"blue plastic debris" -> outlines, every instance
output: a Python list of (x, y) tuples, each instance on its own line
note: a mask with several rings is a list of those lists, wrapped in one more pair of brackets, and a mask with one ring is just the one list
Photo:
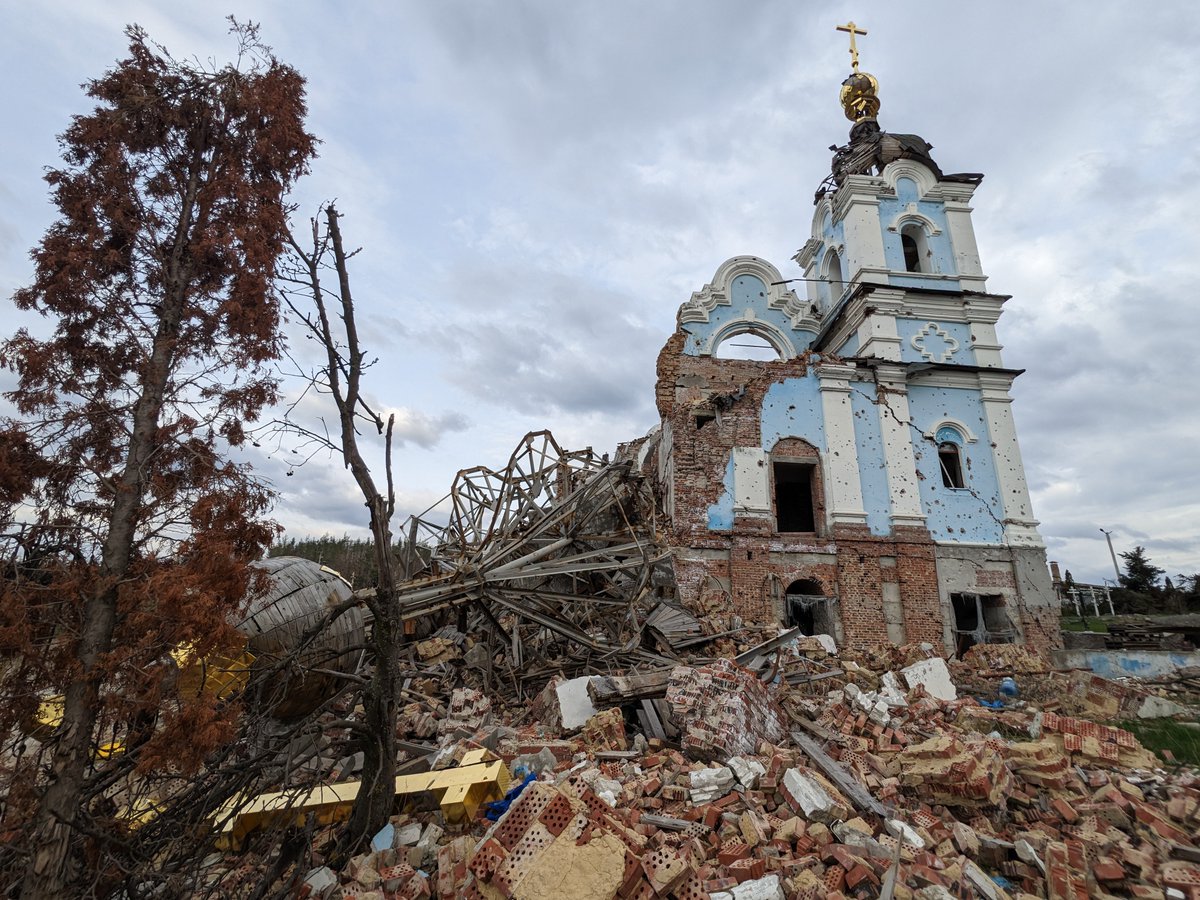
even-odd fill
[(529, 784), (537, 780), (537, 774), (531, 772), (525, 776), (524, 780), (509, 790), (501, 800), (486, 803), (485, 817), (490, 821), (497, 821)]
[(1000, 694), (1007, 699), (1014, 699), (1019, 696), (1019, 688), (1015, 680), (1011, 677), (1005, 677), (1000, 684)]
[(1001, 700), (996, 700), (994, 701), (976, 697), (976, 702), (983, 707), (990, 709), (1004, 709), (1004, 702)]
[(392, 848), (394, 843), (395, 835), (395, 830), (393, 825), (389, 822), (374, 835), (371, 842), (372, 850), (378, 852)]

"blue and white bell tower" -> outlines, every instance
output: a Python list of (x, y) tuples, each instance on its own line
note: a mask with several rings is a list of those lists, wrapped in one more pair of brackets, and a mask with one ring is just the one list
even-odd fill
[[(690, 546), (679, 558), (717, 580), (728, 579), (734, 602), (748, 610), (779, 609), (788, 584), (820, 585), (839, 639), (863, 643), (881, 634), (894, 641), (941, 637), (949, 650), (984, 640), (1018, 640), (1041, 649), (1058, 645), (1058, 611), (1031, 502), (1011, 407), (1010, 388), (1020, 371), (1005, 367), (996, 328), (1008, 296), (989, 293), (972, 224), (972, 199), (984, 176), (974, 173), (945, 174), (929, 153), (933, 147), (918, 135), (886, 132), (879, 125), (878, 80), (859, 69), (854, 37), (866, 33), (849, 23), (853, 71), (843, 84), (840, 99), (852, 129), (816, 194), (810, 237), (794, 258), (804, 271), (806, 292), (793, 291), (772, 264), (755, 256), (734, 256), (680, 309), (678, 331), (660, 357), (659, 404), (663, 419), (660, 465), (677, 540)], [(724, 358), (720, 345), (739, 334), (760, 338), (775, 359)], [(687, 510), (681, 498), (699, 489), (705, 502)]]

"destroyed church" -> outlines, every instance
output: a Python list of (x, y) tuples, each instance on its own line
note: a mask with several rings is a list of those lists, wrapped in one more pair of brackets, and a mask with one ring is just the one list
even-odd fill
[(983, 175), (943, 173), (923, 137), (881, 131), (877, 81), (856, 64), (841, 93), (851, 126), (849, 144), (834, 149), (831, 175), (818, 187), (810, 236), (795, 256), (804, 278), (787, 279), (770, 261), (754, 256), (733, 256), (678, 310), (677, 327), (658, 357), (656, 399), (662, 425), (636, 447), (643, 471), (654, 476), (665, 513), (679, 599), (703, 611), (723, 603), (746, 622), (800, 626), (805, 634), (828, 633), (842, 646), (925, 642), (959, 655), (974, 643), (1019, 642), (1041, 651), (1059, 645), (1059, 614), (1031, 504), (1011, 407), (1010, 388), (1020, 371), (1005, 367), (996, 327), (1008, 297), (988, 291), (972, 224), (970, 203)]

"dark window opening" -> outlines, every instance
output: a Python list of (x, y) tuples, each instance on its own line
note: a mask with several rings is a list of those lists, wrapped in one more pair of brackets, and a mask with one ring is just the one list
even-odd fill
[(952, 442), (944, 442), (938, 445), (938, 454), (943, 484), (947, 488), (963, 489), (965, 485), (961, 460), (961, 452), (958, 445)]
[(786, 619), (784, 624), (790, 628), (799, 627), (804, 635), (826, 634), (833, 635), (835, 631), (834, 612), (831, 605), (837, 601), (824, 595), (822, 587), (819, 582), (809, 579), (794, 581), (786, 588)]
[(973, 646), (980, 643), (1010, 643), (1014, 641), (1016, 633), (1006, 609), (1004, 598), (1000, 596), (982, 596), (970, 593), (951, 594), (951, 600), (954, 617), (955, 653), (959, 658)]
[(921, 272), (920, 250), (916, 241), (909, 233), (902, 233), (901, 240), (904, 255), (905, 267), (908, 272)]
[(701, 429), (706, 425), (714, 421), (716, 417), (715, 414), (697, 414), (695, 417), (695, 426), (697, 430)]
[(777, 524), (777, 532), (815, 532), (815, 517), (813, 487), (814, 466), (810, 464), (776, 462), (773, 467)]

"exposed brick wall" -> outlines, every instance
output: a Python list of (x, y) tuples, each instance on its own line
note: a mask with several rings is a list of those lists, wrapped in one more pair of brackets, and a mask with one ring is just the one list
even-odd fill
[(976, 583), (979, 588), (991, 587), (1010, 588), (1014, 587), (1014, 580), (1012, 571), (982, 570), (976, 574)]

